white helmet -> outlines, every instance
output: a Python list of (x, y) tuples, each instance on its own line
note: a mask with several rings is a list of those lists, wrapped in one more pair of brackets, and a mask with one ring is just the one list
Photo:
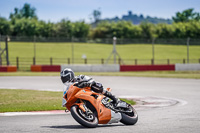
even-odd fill
[(60, 74), (62, 82), (65, 83), (65, 82), (69, 82), (74, 79), (74, 73), (71, 69), (67, 68), (64, 68), (66, 69), (62, 70)]

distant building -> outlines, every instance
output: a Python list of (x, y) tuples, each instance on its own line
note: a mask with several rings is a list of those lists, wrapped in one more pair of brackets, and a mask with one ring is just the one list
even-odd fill
[(128, 11), (128, 16), (132, 16), (132, 11)]
[(134, 24), (137, 25), (143, 22), (148, 22), (156, 24), (159, 23), (163, 23), (172, 24), (173, 21), (170, 19), (166, 19), (154, 17), (149, 17), (151, 16), (144, 17), (142, 14), (140, 15), (133, 14), (132, 11), (128, 11), (128, 14), (127, 15), (123, 15), (121, 19), (117, 17), (117, 16), (113, 18), (108, 18), (100, 21), (115, 21), (113, 22), (122, 21), (130, 21)]

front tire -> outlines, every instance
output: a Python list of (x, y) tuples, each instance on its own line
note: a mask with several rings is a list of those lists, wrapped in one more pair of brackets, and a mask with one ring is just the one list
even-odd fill
[(132, 110), (132, 113), (121, 113), (122, 117), (123, 118), (119, 121), (122, 123), (126, 125), (133, 125), (137, 123), (138, 119), (138, 115), (135, 109), (131, 106)]
[(80, 124), (85, 127), (93, 128), (97, 127), (98, 123), (98, 119), (96, 115), (94, 113), (92, 114), (93, 120), (89, 120), (85, 119), (82, 115), (83, 114), (79, 112), (83, 111), (76, 105), (73, 105), (71, 108), (71, 114), (74, 119)]

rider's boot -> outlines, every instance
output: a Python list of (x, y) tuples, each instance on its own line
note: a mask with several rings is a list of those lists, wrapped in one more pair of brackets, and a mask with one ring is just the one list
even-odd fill
[(107, 97), (109, 97), (112, 101), (113, 105), (116, 107), (118, 104), (120, 100), (120, 99), (117, 98), (113, 95), (111, 95), (113, 94), (108, 91), (105, 91), (104, 95)]

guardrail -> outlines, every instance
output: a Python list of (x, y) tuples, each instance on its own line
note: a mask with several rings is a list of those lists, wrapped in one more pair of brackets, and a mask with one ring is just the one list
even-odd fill
[[(114, 64), (114, 61), (110, 59), (108, 63), (107, 60), (102, 58), (100, 59), (81, 59), (61, 58), (52, 58), (54, 57), (46, 58), (38, 58), (32, 57), (34, 58), (22, 57), (17, 57), (15, 58), (10, 58), (10, 64), (16, 66), (18, 70), (23, 71), (30, 71), (30, 66), (33, 65), (56, 65), (69, 64), (67, 65), (74, 64), (106, 64), (106, 61), (108, 65), (109, 64)], [(117, 61), (117, 64), (124, 65), (167, 65), (179, 63), (180, 64), (188, 64), (187, 59), (148, 59), (120, 59), (120, 57)], [(190, 58), (189, 63), (195, 63), (200, 64), (200, 59), (191, 59)], [(4, 60), (3, 60), (1, 65), (4, 66), (6, 65), (6, 61)]]

